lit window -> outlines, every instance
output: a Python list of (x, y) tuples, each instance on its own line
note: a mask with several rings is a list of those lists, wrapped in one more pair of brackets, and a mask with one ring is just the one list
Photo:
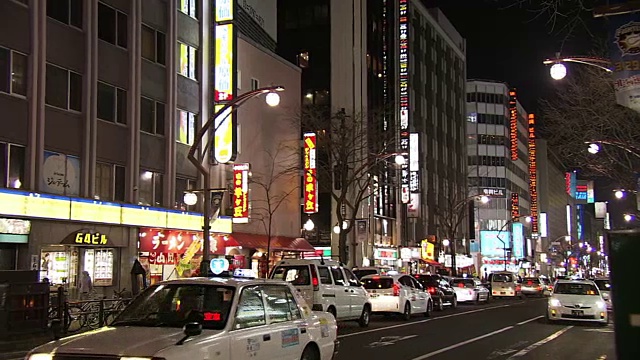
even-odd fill
[(195, 48), (182, 43), (179, 43), (180, 58), (179, 69), (180, 74), (191, 79), (196, 80), (196, 71), (197, 55), (197, 51)]
[(196, 115), (192, 113), (182, 110), (178, 110), (176, 140), (181, 143), (189, 145), (193, 144), (196, 128)]
[(197, 18), (197, 0), (179, 0), (179, 10), (187, 15), (188, 15), (194, 18)]

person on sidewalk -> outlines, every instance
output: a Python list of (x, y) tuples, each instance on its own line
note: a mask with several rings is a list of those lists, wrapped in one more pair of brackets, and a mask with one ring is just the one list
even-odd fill
[(88, 272), (89, 271), (83, 271), (81, 275), (81, 278), (79, 284), (80, 300), (89, 300), (90, 296), (93, 291), (93, 287), (92, 280)]

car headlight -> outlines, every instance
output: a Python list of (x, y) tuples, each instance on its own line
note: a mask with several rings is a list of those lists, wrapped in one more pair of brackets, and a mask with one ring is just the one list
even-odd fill
[(28, 360), (52, 360), (53, 358), (53, 356), (51, 354), (47, 353), (36, 353), (28, 356)]
[(603, 301), (598, 301), (597, 300), (596, 305), (598, 308), (602, 309), (606, 308), (606, 303)]
[(549, 301), (549, 305), (553, 307), (557, 307), (561, 306), (561, 304), (559, 300), (555, 298), (550, 298)]

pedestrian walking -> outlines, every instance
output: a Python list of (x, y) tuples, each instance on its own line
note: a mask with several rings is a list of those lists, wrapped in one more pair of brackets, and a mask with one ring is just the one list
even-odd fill
[(88, 272), (89, 271), (83, 271), (81, 275), (81, 278), (79, 283), (80, 299), (82, 300), (86, 300), (90, 299), (90, 295), (93, 291), (93, 287), (92, 280)]

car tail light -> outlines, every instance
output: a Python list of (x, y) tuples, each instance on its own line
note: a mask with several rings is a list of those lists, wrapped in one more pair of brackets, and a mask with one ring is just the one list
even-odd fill
[(427, 289), (430, 294), (434, 294), (436, 291), (435, 287), (428, 287), (428, 289)]
[(532, 281), (528, 281), (527, 284), (528, 286), (529, 284), (529, 286), (533, 284)]
[(458, 283), (457, 287), (458, 286), (460, 288), (464, 288), (464, 284), (462, 283)]
[(396, 284), (394, 284), (393, 287), (393, 296), (400, 296), (400, 285)]
[(542, 291), (543, 289), (543, 287), (542, 286), (538, 286), (537, 290)]
[(310, 266), (311, 274), (312, 279), (313, 291), (318, 291), (319, 289), (319, 281), (315, 266)]
[(521, 286), (519, 285), (517, 285), (515, 289), (516, 292), (521, 291)]

